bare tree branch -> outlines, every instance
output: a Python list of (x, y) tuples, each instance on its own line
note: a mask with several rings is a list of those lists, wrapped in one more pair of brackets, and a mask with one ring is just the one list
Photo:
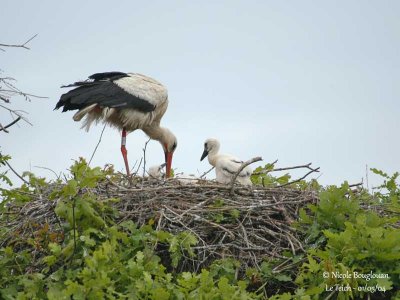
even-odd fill
[(26, 184), (29, 185), (31, 184), (23, 178), (20, 174), (16, 172), (13, 168), (8, 162), (9, 161), (4, 161), (4, 162), (15, 175)]
[[(26, 46), (29, 42), (33, 40), (38, 34), (36, 34), (33, 36), (24, 43), (22, 44), (1, 44), (0, 42), (0, 47), (6, 47), (23, 48), (29, 50), (30, 50), (30, 48)], [(1, 50), (5, 51), (4, 49)]]
[(20, 113), (24, 113), (26, 114), (27, 112), (20, 110), (13, 110), (5, 106), (0, 104), (0, 107), (10, 112), (11, 116), (14, 117), (20, 118), (24, 121), (32, 126), (32, 123), (29, 122), (27, 118), (26, 118)]
[(2, 126), (0, 123), (0, 131), (5, 131), (3, 132), (9, 133), (6, 129), (10, 127), (22, 119), (21, 118), (19, 115), (17, 119), (16, 119), (12, 122), (5, 126)]

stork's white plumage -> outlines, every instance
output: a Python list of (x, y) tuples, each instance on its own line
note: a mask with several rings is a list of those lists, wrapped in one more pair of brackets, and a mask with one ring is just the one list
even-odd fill
[[(204, 147), (204, 151), (201, 157), (201, 161), (207, 156), (210, 164), (215, 167), (216, 177), (216, 181), (222, 183), (227, 184), (231, 182), (232, 178), (237, 172), (243, 163), (240, 159), (228, 154), (218, 154), (220, 146), (219, 141), (213, 138), (205, 140)], [(252, 185), (250, 178), (252, 173), (252, 169), (247, 165), (238, 175), (236, 181), (244, 185)]]
[(168, 129), (160, 126), (160, 121), (167, 109), (168, 105), (168, 95), (167, 90), (161, 83), (147, 76), (135, 73), (109, 72), (92, 74), (88, 80), (74, 83), (63, 87), (76, 87), (62, 95), (55, 108), (56, 109), (63, 107), (63, 112), (71, 110), (79, 110), (73, 117), (74, 121), (79, 121), (86, 116), (82, 127), (88, 130), (92, 124), (102, 121), (107, 123), (122, 130), (121, 150), (124, 160), (128, 176), (129, 174), (129, 166), (127, 158), (127, 151), (125, 146), (127, 132), (131, 132), (137, 129), (141, 129), (152, 139), (159, 141), (163, 148), (165, 154), (166, 168), (166, 176), (169, 177), (172, 163), (172, 156), (177, 146), (177, 140), (174, 134)]
[(194, 184), (198, 183), (200, 179), (196, 177), (196, 176), (192, 174), (187, 174), (182, 172), (174, 174), (176, 175), (173, 177), (179, 181), (179, 183), (180, 183), (184, 185)]
[(151, 179), (162, 179), (163, 176), (164, 178), (164, 175), (162, 171), (166, 165), (165, 162), (164, 164), (151, 166), (148, 170), (148, 174)]

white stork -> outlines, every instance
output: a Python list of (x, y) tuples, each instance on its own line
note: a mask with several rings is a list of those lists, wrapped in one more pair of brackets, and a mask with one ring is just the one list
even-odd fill
[(167, 109), (168, 103), (167, 89), (161, 83), (147, 76), (135, 73), (109, 72), (92, 74), (86, 81), (77, 82), (63, 87), (76, 87), (62, 95), (55, 108), (56, 109), (63, 107), (63, 112), (71, 110), (78, 110), (73, 117), (74, 121), (79, 121), (86, 116), (82, 127), (88, 130), (92, 124), (102, 121), (122, 130), (121, 149), (126, 169), (128, 175), (130, 174), (126, 147), (126, 138), (127, 132), (131, 132), (137, 129), (141, 129), (152, 139), (159, 141), (163, 148), (165, 154), (166, 170), (166, 176), (169, 177), (171, 168), (173, 154), (177, 146), (177, 140), (174, 134), (168, 129), (160, 126), (160, 121)]
[[(204, 147), (204, 151), (201, 157), (200, 162), (207, 156), (210, 164), (215, 167), (216, 177), (216, 181), (222, 183), (227, 184), (231, 182), (232, 178), (236, 173), (239, 169), (243, 162), (239, 159), (231, 155), (227, 154), (220, 154), (218, 153), (220, 146), (219, 141), (213, 138), (205, 140)], [(240, 183), (244, 185), (252, 185), (250, 178), (252, 173), (252, 169), (247, 165), (238, 175), (236, 180)]]

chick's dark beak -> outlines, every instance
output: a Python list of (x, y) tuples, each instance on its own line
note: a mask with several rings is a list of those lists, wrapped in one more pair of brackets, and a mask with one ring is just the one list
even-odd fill
[(202, 161), (208, 154), (208, 150), (205, 148), (201, 157), (200, 161)]

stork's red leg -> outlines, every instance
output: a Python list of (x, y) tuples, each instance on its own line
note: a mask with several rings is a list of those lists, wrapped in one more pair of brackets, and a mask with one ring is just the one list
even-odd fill
[(121, 146), (121, 150), (125, 165), (126, 169), (127, 175), (130, 176), (130, 171), (127, 157), (126, 140), (127, 133), (125, 128), (124, 127), (122, 131)]

